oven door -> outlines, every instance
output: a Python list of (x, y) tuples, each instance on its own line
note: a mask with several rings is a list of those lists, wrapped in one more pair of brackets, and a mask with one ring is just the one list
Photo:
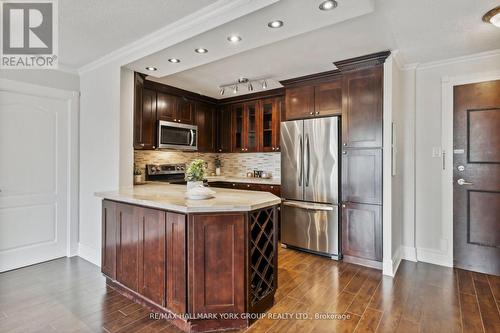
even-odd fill
[(158, 148), (163, 149), (193, 150), (197, 150), (197, 126), (164, 121), (159, 121), (158, 130)]

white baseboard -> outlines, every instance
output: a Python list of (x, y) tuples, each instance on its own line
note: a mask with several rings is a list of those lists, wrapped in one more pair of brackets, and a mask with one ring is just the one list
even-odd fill
[(417, 258), (416, 249), (415, 247), (403, 246), (401, 246), (401, 259), (408, 260), (408, 261), (417, 262)]
[(391, 260), (384, 260), (383, 265), (383, 274), (389, 276), (394, 277), (400, 264), (402, 258), (401, 257), (401, 247), (396, 250), (396, 253), (392, 256)]
[(447, 253), (431, 249), (423, 248), (417, 248), (417, 260), (428, 263), (449, 267), (453, 267), (453, 258)]
[(101, 263), (101, 248), (97, 249), (93, 247), (80, 243), (78, 243), (78, 256), (94, 264), (99, 267), (100, 267)]

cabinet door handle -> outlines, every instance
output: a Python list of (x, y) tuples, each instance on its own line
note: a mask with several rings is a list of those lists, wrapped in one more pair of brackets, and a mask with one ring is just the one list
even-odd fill
[(318, 111), (314, 114), (319, 115), (321, 113)]
[(346, 208), (346, 205), (344, 204), (340, 205), (343, 207), (341, 208)]
[(342, 151), (342, 154), (347, 155), (347, 151)]
[(313, 112), (308, 113), (311, 115), (312, 115), (315, 113)]
[(141, 142), (140, 147), (144, 147), (145, 145), (146, 144), (142, 143)]
[(273, 148), (272, 146), (272, 150), (275, 150), (274, 146)]
[(177, 122), (177, 119), (172, 120), (175, 122)]
[(155, 147), (157, 146), (152, 146), (153, 149), (157, 148)]

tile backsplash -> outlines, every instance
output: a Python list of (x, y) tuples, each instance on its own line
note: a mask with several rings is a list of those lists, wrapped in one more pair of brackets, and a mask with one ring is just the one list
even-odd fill
[(221, 160), (221, 174), (227, 176), (240, 177), (244, 177), (248, 171), (261, 170), (271, 172), (274, 178), (280, 178), (281, 174), (280, 153), (244, 153), (246, 154), (232, 153), (219, 154), (211, 153), (200, 153), (173, 151), (168, 151), (134, 150), (134, 164), (144, 172), (146, 164), (163, 164), (188, 163), (195, 159), (204, 159), (208, 164), (208, 174), (215, 173), (215, 167), (214, 162), (217, 155)]

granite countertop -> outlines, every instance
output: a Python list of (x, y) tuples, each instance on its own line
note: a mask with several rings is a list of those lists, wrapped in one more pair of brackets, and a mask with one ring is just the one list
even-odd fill
[(275, 185), (280, 185), (282, 181), (278, 178), (259, 178), (247, 177), (225, 176), (207, 176), (206, 178), (208, 182), (214, 182), (218, 181), (223, 182), (246, 183), (258, 184)]
[(191, 200), (185, 198), (186, 186), (169, 184), (148, 183), (148, 184), (124, 188), (115, 191), (94, 193), (96, 196), (110, 200), (139, 205), (182, 213), (217, 212), (240, 211), (249, 211), (279, 204), (281, 203), (281, 199), (271, 193), (263, 192), (228, 189), (216, 188), (215, 198), (204, 200)]

